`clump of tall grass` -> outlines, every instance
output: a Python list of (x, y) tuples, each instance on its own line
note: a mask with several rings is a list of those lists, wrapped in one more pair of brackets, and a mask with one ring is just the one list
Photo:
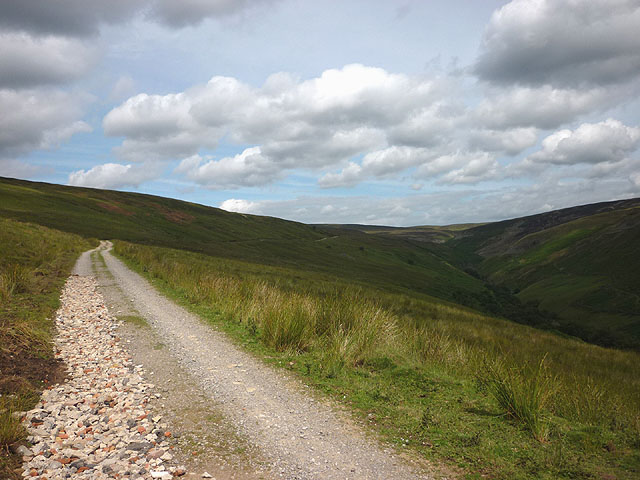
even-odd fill
[(6, 301), (15, 294), (27, 292), (30, 285), (30, 278), (31, 270), (26, 266), (18, 264), (12, 264), (6, 266), (0, 274), (0, 300)]
[(320, 316), (322, 329), (320, 333), (320, 338), (325, 366), (330, 374), (334, 374), (344, 366), (357, 366), (380, 353), (385, 347), (391, 349), (395, 346), (398, 334), (397, 322), (394, 316), (377, 305), (360, 298), (351, 296), (348, 301), (333, 299), (330, 303), (326, 300), (322, 303), (323, 309)]
[(12, 408), (0, 406), (0, 446), (6, 446), (11, 445), (25, 437), (25, 431), (19, 419), (15, 414), (15, 412)]
[(264, 344), (278, 351), (290, 351), (298, 353), (307, 350), (313, 341), (314, 324), (313, 305), (306, 299), (298, 297), (288, 302), (276, 302), (269, 304), (265, 304), (259, 321), (262, 328), (261, 338)]
[(545, 355), (535, 367), (526, 364), (523, 368), (507, 367), (500, 361), (486, 362), (483, 371), (479, 373), (479, 380), (495, 399), (500, 407), (512, 418), (523, 425), (533, 436), (536, 440), (543, 442), (547, 438), (548, 430), (548, 424), (546, 416), (546, 408), (556, 389), (556, 379), (549, 372), (545, 364)]

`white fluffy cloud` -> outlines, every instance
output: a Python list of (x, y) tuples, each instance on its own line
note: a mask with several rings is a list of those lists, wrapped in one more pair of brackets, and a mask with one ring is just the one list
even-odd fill
[(226, 157), (219, 160), (210, 160), (203, 162), (203, 158), (198, 154), (183, 160), (175, 172), (183, 174), (189, 179), (210, 189), (217, 189), (247, 187), (271, 183), (278, 177), (280, 173), (273, 163), (261, 153), (260, 147), (251, 147), (232, 157)]
[[(141, 94), (128, 100), (107, 114), (103, 123), (107, 135), (127, 137), (117, 152), (127, 160), (190, 157), (205, 149), (215, 148), (217, 141), (225, 136), (238, 143), (258, 145), (260, 154), (251, 161), (243, 154), (233, 158), (211, 161), (191, 171), (193, 179), (208, 179), (202, 184), (231, 187), (241, 185), (257, 185), (271, 182), (285, 171), (298, 168), (318, 169), (345, 162), (360, 154), (364, 155), (382, 148), (391, 148), (388, 132), (405, 122), (410, 122), (424, 110), (430, 109), (442, 87), (432, 80), (389, 73), (382, 69), (348, 64), (340, 70), (327, 70), (317, 78), (301, 81), (283, 73), (271, 76), (261, 88), (254, 88), (230, 77), (214, 77), (206, 85), (198, 86), (180, 93), (161, 96)], [(431, 144), (432, 138), (425, 138), (424, 143)], [(257, 168), (255, 175), (251, 175), (250, 168)]]
[(232, 199), (234, 198), (223, 201), (219, 206), (222, 209), (231, 212), (241, 213), (258, 214), (262, 214), (262, 205), (258, 202), (254, 202), (242, 199)]
[(541, 150), (527, 157), (528, 161), (538, 163), (547, 163), (569, 165), (584, 163), (591, 164), (597, 164), (611, 162), (618, 162), (625, 159), (640, 146), (640, 128), (627, 126), (615, 119), (609, 119), (595, 124), (584, 123), (574, 130), (564, 129), (551, 134), (543, 140)]
[(478, 150), (490, 152), (505, 153), (509, 155), (515, 155), (532, 146), (537, 142), (538, 134), (538, 130), (534, 127), (518, 128), (503, 130), (481, 129), (470, 132), (468, 143), (469, 147), (473, 150)]
[(640, 73), (640, 36), (637, 31), (640, 20), (640, 4), (635, 0), (514, 0), (494, 12), (484, 34), (481, 54), (474, 70), (481, 78), (501, 84), (516, 83), (526, 85), (538, 85), (549, 84), (572, 88), (587, 85), (603, 85), (620, 83), (637, 77)]
[(76, 171), (70, 174), (68, 180), (68, 185), (90, 187), (108, 189), (116, 189), (126, 187), (137, 187), (143, 182), (155, 178), (158, 174), (157, 169), (151, 168), (144, 166), (125, 165), (112, 163), (101, 164), (88, 170), (82, 170)]
[(542, 129), (552, 129), (575, 120), (579, 116), (614, 105), (625, 98), (626, 91), (612, 92), (609, 88), (597, 87), (586, 89), (572, 89), (556, 88), (548, 85), (537, 87), (520, 87), (491, 89), (486, 96), (469, 116), (469, 122), (474, 126), (480, 125), (490, 129), (498, 129), (523, 128), (534, 127)]

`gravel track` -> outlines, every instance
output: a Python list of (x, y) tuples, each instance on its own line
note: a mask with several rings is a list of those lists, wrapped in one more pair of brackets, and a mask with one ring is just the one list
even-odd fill
[[(313, 398), (302, 383), (285, 372), (276, 371), (239, 349), (222, 334), (204, 323), (197, 317), (159, 294), (144, 278), (132, 271), (110, 253), (110, 245), (106, 241), (102, 246), (102, 254), (108, 269), (133, 306), (151, 325), (173, 356), (177, 358), (184, 370), (193, 377), (243, 435), (261, 450), (276, 476), (291, 479), (410, 479), (430, 477), (391, 449), (370, 438), (343, 413)], [(78, 262), (76, 273), (87, 274), (92, 267), (88, 252)]]

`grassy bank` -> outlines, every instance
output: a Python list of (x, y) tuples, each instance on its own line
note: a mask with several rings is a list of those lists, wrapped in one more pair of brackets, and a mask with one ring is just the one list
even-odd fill
[(465, 472), (471, 478), (487, 475), (492, 478), (615, 478), (637, 478), (640, 471), (640, 382), (636, 369), (640, 356), (636, 353), (606, 349), (415, 296), (388, 293), (361, 285), (355, 286), (334, 277), (280, 267), (262, 265), (169, 249), (115, 242), (115, 253), (168, 294), (229, 333), (240, 343), (273, 364), (292, 369), (312, 385), (353, 408), (355, 414), (400, 448)]
[(0, 478), (22, 478), (13, 471), (17, 461), (8, 454), (8, 447), (23, 439), (25, 433), (12, 413), (32, 408), (35, 404), (43, 387), (60, 379), (64, 373), (53, 357), (51, 342), (53, 331), (52, 313), (58, 308), (60, 291), (76, 259), (81, 252), (91, 247), (91, 242), (74, 235), (34, 225), (0, 218), (0, 450)]

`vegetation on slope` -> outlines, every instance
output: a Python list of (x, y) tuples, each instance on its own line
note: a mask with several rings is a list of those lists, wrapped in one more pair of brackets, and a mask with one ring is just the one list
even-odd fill
[(579, 207), (467, 230), (459, 239), (450, 242), (454, 252), (471, 251), (479, 256), (469, 262), (491, 284), (506, 287), (524, 303), (531, 302), (555, 315), (542, 325), (603, 345), (640, 349), (640, 259), (636, 251), (640, 230), (640, 199)]
[(368, 423), (396, 445), (463, 469), (471, 476), (484, 474), (494, 478), (589, 478), (614, 474), (618, 478), (632, 478), (640, 472), (640, 381), (636, 374), (639, 354), (605, 349), (505, 321), (403, 294), (392, 293), (281, 267), (269, 267), (176, 250), (116, 242), (115, 252), (164, 291), (235, 337), (243, 345), (273, 362), (296, 371), (312, 384), (351, 406)]
[(635, 251), (640, 232), (640, 198), (574, 207), (537, 215), (477, 226), (423, 227), (397, 228), (361, 226), (349, 226), (376, 236), (403, 238), (434, 253), (465, 272), (482, 280), (494, 293), (493, 298), (485, 297), (481, 310), (506, 317), (519, 322), (557, 331), (605, 346), (640, 349), (640, 258)]
[(60, 379), (65, 374), (53, 356), (51, 341), (53, 325), (52, 314), (57, 309), (60, 291), (79, 253), (91, 247), (91, 242), (74, 235), (35, 225), (0, 218), (0, 451), (0, 478), (22, 478), (12, 471), (16, 461), (7, 455), (8, 447), (24, 438), (24, 432), (13, 413), (31, 408), (36, 402), (43, 387)]

